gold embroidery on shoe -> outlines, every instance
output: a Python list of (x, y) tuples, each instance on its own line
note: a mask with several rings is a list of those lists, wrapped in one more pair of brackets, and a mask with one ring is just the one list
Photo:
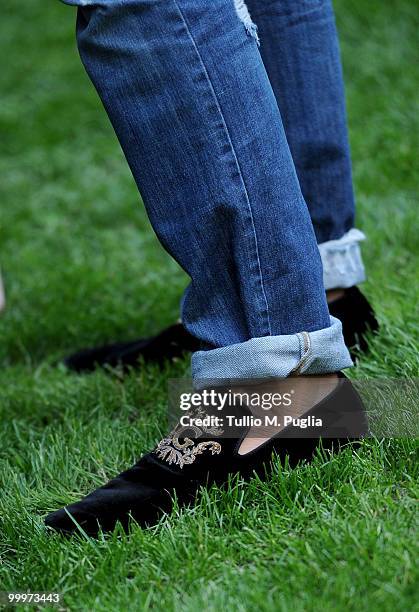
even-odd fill
[[(222, 429), (214, 427), (209, 428), (205, 427), (190, 426), (186, 427), (178, 425), (169, 436), (161, 440), (154, 451), (158, 457), (168, 463), (177, 465), (182, 468), (186, 465), (190, 465), (196, 460), (197, 456), (203, 454), (206, 450), (211, 451), (211, 455), (219, 454), (222, 448), (220, 443), (212, 440), (201, 442), (196, 444), (191, 438), (183, 437), (182, 433), (193, 430), (196, 438), (200, 438), (204, 433), (217, 436), (223, 433)], [(182, 437), (183, 442), (178, 439)]]

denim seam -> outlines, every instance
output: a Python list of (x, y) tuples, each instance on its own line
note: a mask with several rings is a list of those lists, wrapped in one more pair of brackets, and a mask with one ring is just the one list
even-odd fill
[(265, 304), (265, 313), (268, 333), (263, 335), (272, 336), (268, 303), (263, 281), (262, 269), (260, 260), (258, 243), (253, 214), (249, 196), (244, 179), (239, 161), (230, 135), (220, 103), (207, 69), (188, 24), (183, 12), (178, 3), (177, 0), (173, 0), (185, 27), (188, 35), (192, 43), (201, 65), (215, 101), (217, 109), (221, 117), (222, 123), (238, 172), (240, 180), (244, 193), (250, 217), (254, 239), (256, 256), (259, 273), (259, 280), (261, 290)]
[(292, 373), (296, 374), (300, 374), (305, 364), (311, 355), (312, 349), (311, 341), (310, 336), (308, 332), (303, 331), (296, 334), (298, 338), (300, 345), (300, 353), (301, 357), (294, 369), (293, 367)]

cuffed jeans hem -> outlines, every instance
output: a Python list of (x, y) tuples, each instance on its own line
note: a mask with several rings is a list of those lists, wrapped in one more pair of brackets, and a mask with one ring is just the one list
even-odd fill
[(323, 277), (325, 289), (348, 288), (365, 281), (365, 270), (363, 265), (359, 243), (367, 237), (359, 230), (353, 228), (345, 234), (342, 238), (325, 242), (318, 245), (323, 265)]
[(330, 327), (312, 332), (303, 332), (291, 335), (270, 336), (250, 339), (246, 342), (212, 350), (195, 352), (192, 357), (192, 376), (195, 387), (201, 388), (207, 384), (216, 386), (218, 381), (224, 385), (226, 380), (240, 379), (285, 378), (292, 373), (303, 374), (323, 374), (335, 372), (353, 365), (349, 352), (344, 342), (341, 322), (334, 317), (330, 317), (331, 323)]

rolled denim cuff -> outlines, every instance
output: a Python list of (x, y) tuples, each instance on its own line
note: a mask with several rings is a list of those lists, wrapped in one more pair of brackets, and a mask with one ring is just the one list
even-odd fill
[(318, 245), (323, 265), (323, 277), (325, 289), (346, 288), (351, 287), (365, 280), (365, 270), (363, 265), (359, 243), (367, 237), (362, 232), (353, 228), (345, 234), (340, 239), (327, 241)]
[(285, 378), (292, 373), (303, 374), (323, 374), (335, 372), (353, 365), (349, 352), (344, 342), (341, 322), (334, 317), (330, 317), (331, 323), (330, 327), (312, 332), (303, 332), (292, 335), (269, 336), (258, 338), (253, 338), (245, 342), (213, 350), (195, 352), (192, 357), (192, 377), (196, 386), (201, 387), (209, 379), (213, 385), (219, 380), (223, 381), (237, 379)]

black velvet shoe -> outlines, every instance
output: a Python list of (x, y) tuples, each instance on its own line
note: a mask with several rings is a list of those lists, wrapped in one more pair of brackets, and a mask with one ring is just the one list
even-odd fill
[(182, 355), (186, 352), (192, 352), (200, 349), (200, 344), (198, 340), (186, 331), (182, 324), (175, 324), (161, 331), (158, 335), (129, 342), (122, 342), (104, 345), (99, 347), (83, 349), (71, 355), (64, 360), (64, 364), (70, 369), (77, 372), (86, 372), (91, 371), (98, 367), (108, 366), (112, 367), (121, 366), (125, 368), (138, 366), (139, 359), (143, 358), (145, 362), (151, 362), (161, 364), (166, 360), (171, 360)]
[[(64, 534), (74, 534), (80, 532), (80, 528), (90, 536), (96, 536), (100, 529), (104, 532), (113, 530), (118, 521), (127, 530), (131, 516), (140, 526), (149, 526), (156, 523), (164, 513), (170, 512), (174, 495), (180, 505), (193, 501), (199, 488), (214, 483), (225, 484), (230, 475), (238, 474), (246, 480), (256, 473), (263, 477), (269, 473), (269, 466), (274, 453), (282, 462), (287, 456), (292, 466), (302, 460), (310, 460), (321, 441), (322, 448), (339, 450), (342, 446), (367, 435), (368, 429), (366, 414), (361, 399), (348, 379), (341, 373), (336, 389), (302, 416), (309, 425), (304, 429), (299, 429), (291, 424), (257, 448), (243, 455), (238, 454), (241, 443), (249, 431), (251, 425), (246, 422), (237, 426), (238, 436), (225, 437), (221, 428), (212, 426), (190, 427), (177, 426), (169, 436), (161, 441), (153, 451), (143, 457), (132, 467), (78, 502), (50, 514), (45, 518), (45, 523), (49, 528)], [(238, 415), (251, 418), (251, 412), (240, 406)]]
[(376, 332), (379, 326), (372, 307), (366, 298), (356, 286), (344, 290), (344, 295), (340, 298), (329, 304), (329, 311), (331, 315), (339, 319), (342, 323), (343, 334), (346, 346), (350, 349), (352, 357), (356, 358), (359, 352), (365, 352), (368, 348), (366, 336), (367, 331)]

